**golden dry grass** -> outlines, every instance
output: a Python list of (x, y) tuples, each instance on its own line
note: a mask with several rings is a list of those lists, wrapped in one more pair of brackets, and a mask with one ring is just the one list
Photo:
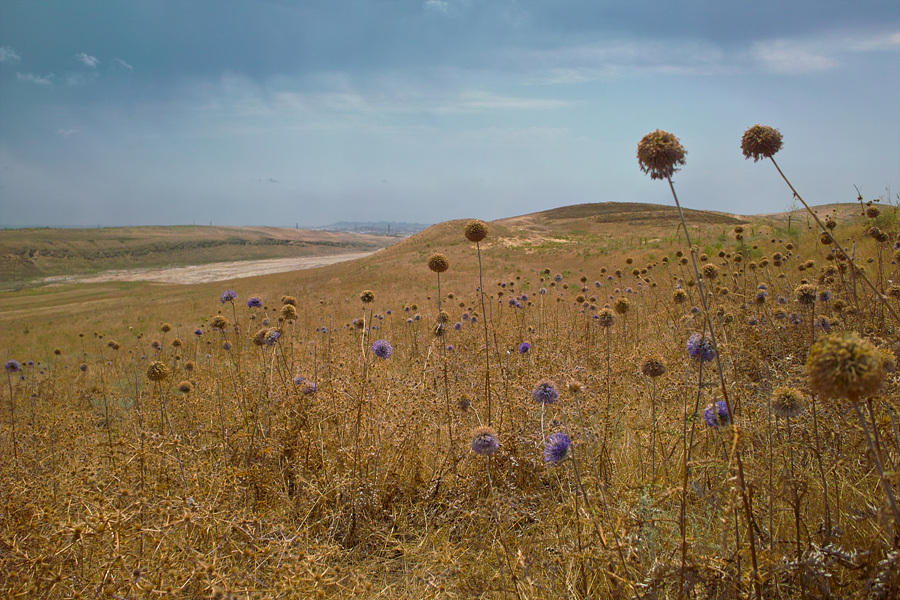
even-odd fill
[[(680, 577), (688, 598), (746, 598), (752, 591), (750, 530), (766, 598), (889, 598), (900, 589), (896, 530), (863, 436), (848, 403), (808, 395), (803, 366), (810, 344), (828, 328), (856, 330), (885, 351), (900, 356), (900, 335), (883, 302), (860, 287), (813, 232), (778, 230), (778, 223), (748, 218), (739, 242), (731, 225), (715, 220), (689, 222), (706, 274), (724, 376), (737, 426), (708, 428), (703, 409), (721, 398), (715, 364), (689, 359), (684, 343), (703, 328), (691, 274), (679, 260), (688, 253), (670, 221), (611, 231), (592, 228), (596, 215), (544, 215), (493, 223), (481, 246), (488, 311), (481, 311), (476, 246), (463, 238), (464, 221), (445, 222), (364, 259), (314, 270), (195, 286), (98, 284), (0, 294), (0, 340), (24, 370), (8, 374), (0, 408), (0, 511), (0, 589), (7, 597), (214, 598), (362, 597), (367, 598), (677, 598)], [(863, 406), (894, 487), (900, 452), (897, 373)], [(889, 245), (865, 236), (871, 221), (840, 221), (834, 237), (856, 242), (858, 261), (898, 308), (893, 291), (900, 274)], [(488, 392), (500, 450), (487, 458), (469, 450), (471, 430), (488, 422)], [(803, 413), (788, 420), (769, 411), (771, 393), (782, 386), (798, 389), (804, 398)], [(574, 456), (556, 465), (543, 461), (544, 438), (555, 431), (570, 434)], [(811, 307), (797, 304), (793, 290), (805, 280), (832, 297)], [(541, 406), (531, 392), (543, 378), (555, 383), (560, 400)], [(749, 520), (736, 478), (737, 453), (742, 457), (750, 498)], [(654, 380), (642, 374), (642, 362), (660, 356), (667, 372)], [(451, 264), (439, 281), (426, 262), (437, 251)], [(593, 317), (607, 305), (621, 307), (607, 330)], [(375, 339), (388, 339), (394, 351), (388, 360), (372, 356)], [(154, 360), (166, 365), (170, 375), (157, 383), (146, 376)], [(284, 295), (296, 301), (297, 319), (280, 320)], [(686, 563), (681, 562), (680, 514), (683, 506), (688, 545)], [(434, 333), (439, 302), (449, 318), (442, 338)], [(685, 447), (691, 452), (689, 484), (683, 487)], [(235, 305), (218, 301), (226, 287), (237, 292)], [(256, 345), (271, 328), (281, 335), (270, 345)], [(485, 367), (484, 324), (488, 324), (489, 371)], [(672, 300), (678, 286), (686, 292), (685, 304)], [(224, 330), (212, 327), (216, 315), (228, 320)], [(372, 303), (359, 300), (364, 289), (375, 292)], [(262, 308), (247, 307), (250, 296), (260, 296)]]

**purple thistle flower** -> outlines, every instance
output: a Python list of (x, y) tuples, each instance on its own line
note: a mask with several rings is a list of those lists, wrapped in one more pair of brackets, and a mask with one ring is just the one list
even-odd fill
[(298, 375), (293, 378), (293, 381), (294, 385), (299, 385), (305, 381), (305, 377), (301, 375)]
[(21, 371), (21, 366), (19, 362), (11, 359), (5, 362), (5, 370), (9, 373), (15, 373)]
[(272, 329), (265, 336), (264, 341), (265, 345), (269, 346), (273, 346), (280, 337), (281, 333), (279, 331)]
[(550, 435), (547, 440), (543, 454), (544, 461), (552, 463), (558, 463), (564, 460), (568, 455), (571, 444), (569, 436), (564, 433), (558, 432)]
[(305, 395), (314, 395), (317, 391), (317, 387), (316, 383), (312, 382), (308, 382), (301, 391)]
[(532, 397), (534, 401), (543, 404), (550, 404), (558, 400), (559, 394), (553, 383), (543, 379), (532, 392)]
[(454, 346), (452, 345), (447, 345), (446, 348), (446, 350), (451, 352), (454, 351)]
[(479, 427), (473, 431), (473, 435), (471, 443), (471, 448), (474, 453), (481, 455), (490, 455), (496, 453), (499, 448), (499, 442), (496, 431), (489, 427)]
[(556, 274), (554, 277), (554, 281), (558, 283), (562, 281), (563, 278), (561, 274)]
[(388, 341), (381, 339), (375, 341), (372, 345), (371, 349), (374, 354), (380, 358), (385, 359), (385, 360), (391, 357), (393, 353), (393, 349), (391, 345)]
[(233, 302), (236, 298), (236, 292), (232, 290), (226, 290), (221, 293), (220, 299), (221, 303)]
[(543, 296), (543, 294), (544, 296), (547, 292), (546, 288), (541, 287), (538, 291), (539, 294)]
[(252, 296), (247, 300), (247, 304), (249, 308), (261, 308), (263, 305), (262, 300), (257, 296)]
[(199, 329), (199, 328), (194, 331), (195, 336), (197, 336), (198, 337), (203, 335), (203, 333), (202, 329)]
[(709, 427), (718, 428), (727, 426), (730, 423), (728, 410), (726, 402), (723, 399), (707, 407), (704, 412), (704, 419)]
[(690, 357), (705, 362), (712, 361), (715, 356), (715, 350), (711, 340), (698, 333), (694, 333), (690, 337), (687, 343), (687, 351)]
[(508, 301), (509, 306), (514, 307), (515, 307), (517, 303), (515, 299), (514, 298), (510, 298)]
[(530, 350), (531, 346), (528, 342), (522, 342), (518, 347), (518, 352), (521, 354), (525, 354)]
[(796, 313), (791, 313), (789, 316), (789, 321), (791, 324), (796, 326), (801, 324), (802, 322), (802, 318)]
[(462, 324), (461, 322), (457, 322), (453, 325), (453, 329), (457, 331), (461, 330), (462, 326)]

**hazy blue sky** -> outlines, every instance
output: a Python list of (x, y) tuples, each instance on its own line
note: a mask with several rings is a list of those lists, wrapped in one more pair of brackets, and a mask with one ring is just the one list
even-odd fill
[(670, 202), (666, 185), (640, 174), (634, 153), (642, 135), (659, 127), (677, 134), (688, 150), (687, 165), (675, 180), (685, 206), (749, 214), (785, 210), (792, 198), (771, 165), (744, 160), (738, 145), (744, 129), (758, 122), (780, 128), (786, 139), (778, 160), (805, 198), (815, 204), (855, 199), (854, 183), (868, 199), (886, 191), (900, 192), (900, 0), (619, 0), (226, 0), (68, 1), (4, 0), (0, 3), (0, 226), (170, 224), (182, 223), (313, 225), (342, 220), (385, 220), (427, 222), (474, 217), (490, 220), (575, 203), (607, 201)]

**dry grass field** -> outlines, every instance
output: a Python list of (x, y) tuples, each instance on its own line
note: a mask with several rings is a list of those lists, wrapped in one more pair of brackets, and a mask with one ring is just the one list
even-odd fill
[[(900, 309), (899, 216), (895, 206), (819, 208), (835, 225), (828, 240), (800, 212), (788, 230), (785, 215), (751, 217), (686, 210), (690, 248), (676, 210), (661, 206), (600, 204), (564, 208), (488, 223), (484, 240), (467, 220), (442, 223), (359, 260), (288, 273), (193, 285), (118, 282), (45, 286), (0, 292), (0, 347), (6, 364), (0, 404), (0, 592), (6, 598), (592, 598), (896, 598), (900, 591), (900, 520), (892, 496), (900, 487), (900, 324), (894, 317)], [(215, 260), (249, 258), (228, 244)], [(836, 248), (853, 248), (851, 262)]]

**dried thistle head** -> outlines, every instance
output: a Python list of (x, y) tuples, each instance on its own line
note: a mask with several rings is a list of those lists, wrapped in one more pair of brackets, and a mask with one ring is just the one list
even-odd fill
[(804, 410), (806, 401), (803, 395), (800, 391), (793, 388), (785, 387), (779, 387), (774, 390), (771, 399), (771, 404), (772, 411), (776, 416), (789, 419), (794, 418), (801, 414)]
[(479, 427), (472, 431), (471, 450), (477, 454), (484, 455), (494, 454), (499, 448), (499, 442), (497, 433), (492, 427)]
[(374, 292), (370, 290), (364, 290), (360, 296), (360, 300), (365, 304), (371, 303), (375, 297)]
[(755, 162), (762, 158), (770, 158), (782, 148), (783, 144), (783, 140), (782, 135), (779, 130), (772, 127), (756, 124), (745, 131), (742, 138), (741, 147), (745, 158), (749, 158), (753, 157)]
[(862, 398), (877, 394), (885, 380), (884, 354), (869, 341), (850, 331), (842, 331), (827, 335), (816, 342), (812, 347), (807, 358), (805, 369), (811, 391), (824, 397), (847, 399), (854, 403)]
[(642, 172), (649, 174), (652, 179), (668, 179), (678, 170), (680, 166), (685, 164), (686, 151), (678, 139), (671, 133), (657, 129), (643, 137), (638, 145), (637, 156)]
[(471, 220), (466, 225), (464, 231), (465, 237), (472, 242), (479, 242), (487, 237), (488, 227), (485, 222), (478, 220)]
[(641, 370), (644, 375), (653, 378), (659, 377), (666, 373), (667, 367), (660, 357), (656, 356), (649, 356), (644, 359)]
[(169, 375), (170, 371), (168, 365), (161, 361), (152, 361), (148, 367), (147, 374), (148, 379), (152, 381), (161, 381), (166, 379)]
[(438, 273), (442, 273), (448, 270), (449, 266), (449, 262), (446, 256), (440, 253), (433, 253), (428, 260), (428, 266), (431, 271)]

